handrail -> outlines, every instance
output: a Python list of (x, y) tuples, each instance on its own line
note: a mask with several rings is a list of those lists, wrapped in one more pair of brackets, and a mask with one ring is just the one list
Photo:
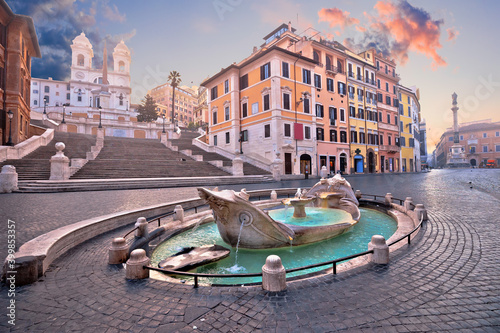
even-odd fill
[[(255, 277), (262, 276), (262, 272), (256, 273), (225, 274), (194, 273), (164, 269), (148, 266), (143, 266), (143, 268), (168, 274), (194, 277), (194, 288), (198, 288), (198, 278), (201, 277), (224, 278), (247, 277)], [(285, 273), (291, 273), (299, 271), (328, 265), (332, 265), (334, 275), (337, 275), (337, 263), (370, 254), (374, 254), (374, 249), (343, 257), (328, 261), (285, 270)], [(389, 247), (397, 243), (406, 238), (408, 238), (408, 244), (410, 244), (410, 236), (422, 226), (424, 214), (422, 214), (419, 224), (409, 233), (394, 241), (388, 244)], [(379, 195), (362, 194), (362, 196), (370, 196), (376, 198), (385, 196)], [(404, 201), (400, 199), (393, 198), (395, 200), (399, 200), (402, 204)]]

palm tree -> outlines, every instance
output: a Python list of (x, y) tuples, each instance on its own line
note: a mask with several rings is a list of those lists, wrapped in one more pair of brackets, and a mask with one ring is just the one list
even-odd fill
[(172, 115), (171, 119), (174, 126), (175, 128), (174, 117), (175, 95), (175, 89), (181, 81), (180, 74), (176, 71), (171, 71), (167, 79), (170, 83), (173, 89), (172, 94)]

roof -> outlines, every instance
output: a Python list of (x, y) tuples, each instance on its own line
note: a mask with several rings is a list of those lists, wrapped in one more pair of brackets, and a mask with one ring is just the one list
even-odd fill
[[(289, 29), (288, 28), (288, 24), (283, 23), (283, 24), (278, 27), (262, 39), (266, 40), (282, 29), (285, 28)], [(296, 29), (292, 27), (291, 30), (292, 34), (293, 33), (297, 30)]]
[(277, 46), (273, 46), (269, 48), (261, 51), (253, 57), (251, 57), (247, 60), (239, 64), (232, 64), (226, 68), (223, 69), (218, 73), (202, 82), (199, 86), (204, 86), (209, 83), (226, 73), (232, 69), (240, 69), (244, 67), (250, 63), (274, 51), (280, 52), (294, 57), (298, 57), (298, 58), (316, 65), (318, 62), (312, 59), (303, 56), (297, 53), (292, 52), (281, 48)]

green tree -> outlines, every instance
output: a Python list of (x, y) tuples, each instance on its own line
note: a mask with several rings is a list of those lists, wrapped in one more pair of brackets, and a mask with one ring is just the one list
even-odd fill
[(174, 124), (175, 114), (174, 108), (175, 104), (175, 91), (176, 87), (180, 84), (181, 80), (180, 74), (176, 71), (171, 71), (167, 79), (172, 87), (172, 105), (171, 120)]
[(140, 122), (151, 122), (156, 120), (158, 116), (157, 113), (157, 107), (155, 101), (148, 93), (142, 101), (142, 103), (138, 108), (138, 113), (137, 120)]

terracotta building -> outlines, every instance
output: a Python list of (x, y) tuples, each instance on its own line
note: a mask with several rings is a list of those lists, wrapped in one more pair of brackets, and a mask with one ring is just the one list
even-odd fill
[(27, 16), (14, 14), (4, 0), (0, 0), (0, 101), (1, 105), (0, 122), (0, 133), (2, 140), (2, 145), (10, 144), (14, 145), (30, 138), (30, 96), (31, 74), (31, 58), (34, 57), (40, 58), (41, 56), (35, 29), (32, 18)]

